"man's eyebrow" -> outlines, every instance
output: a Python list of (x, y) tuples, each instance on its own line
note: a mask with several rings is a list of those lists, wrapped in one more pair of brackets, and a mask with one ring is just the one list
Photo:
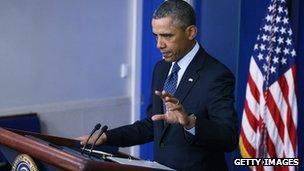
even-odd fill
[(159, 35), (163, 36), (172, 36), (174, 34), (170, 33), (163, 33)]
[(161, 34), (151, 33), (155, 36), (158, 36), (156, 35), (163, 36), (172, 36), (174, 34), (170, 33), (159, 33)]

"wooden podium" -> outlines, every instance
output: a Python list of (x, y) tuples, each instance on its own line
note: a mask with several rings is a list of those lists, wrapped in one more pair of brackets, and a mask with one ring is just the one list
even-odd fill
[[(26, 154), (33, 158), (37, 164), (38, 170), (59, 170), (82, 171), (101, 171), (105, 170), (114, 171), (143, 171), (156, 170), (156, 169), (115, 163), (103, 160), (100, 158), (91, 158), (86, 155), (82, 155), (79, 151), (79, 141), (65, 138), (46, 135), (36, 133), (5, 129), (0, 127), (0, 149), (5, 155), (9, 153), (15, 157), (20, 154)], [(78, 146), (78, 151), (74, 148)]]

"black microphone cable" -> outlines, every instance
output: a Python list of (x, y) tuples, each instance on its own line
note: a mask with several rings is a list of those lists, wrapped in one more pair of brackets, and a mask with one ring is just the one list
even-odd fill
[(89, 140), (96, 131), (100, 129), (101, 125), (99, 122), (98, 124), (96, 124), (94, 128), (91, 132), (83, 147), (81, 151), (81, 153), (82, 155), (84, 151), (86, 146), (87, 146), (87, 144)]
[(103, 126), (100, 132), (92, 145), (89, 153), (89, 157), (90, 157), (94, 147), (95, 147), (97, 141), (101, 136), (101, 135), (107, 131), (108, 127), (106, 124), (105, 126)]

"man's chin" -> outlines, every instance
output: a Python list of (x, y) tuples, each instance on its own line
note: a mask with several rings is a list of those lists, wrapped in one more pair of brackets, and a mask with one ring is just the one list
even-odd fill
[(174, 60), (174, 58), (168, 57), (164, 57), (162, 58), (166, 61), (164, 62), (173, 62)]

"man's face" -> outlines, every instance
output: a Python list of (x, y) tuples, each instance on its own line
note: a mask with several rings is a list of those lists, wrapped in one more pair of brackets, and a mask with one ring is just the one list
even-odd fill
[(191, 50), (192, 47), (194, 43), (193, 42), (194, 37), (191, 33), (187, 27), (186, 31), (179, 27), (174, 25), (172, 20), (171, 17), (165, 17), (163, 18), (157, 19), (153, 19), (152, 22), (152, 29), (153, 33), (155, 36), (157, 44), (157, 48), (159, 49), (163, 56), (165, 61), (170, 62), (176, 61), (178, 60)]

